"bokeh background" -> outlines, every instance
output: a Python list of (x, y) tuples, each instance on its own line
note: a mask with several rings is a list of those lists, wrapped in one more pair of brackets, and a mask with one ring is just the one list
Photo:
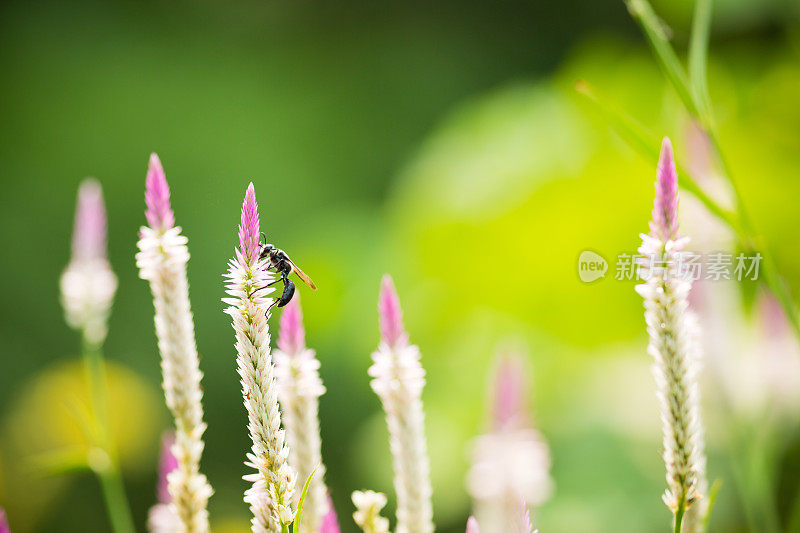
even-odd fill
[[(110, 261), (120, 281), (105, 349), (110, 365), (114, 424), (133, 513), (141, 529), (155, 493), (159, 436), (170, 422), (162, 399), (149, 289), (137, 276), (134, 257), (137, 228), (144, 223), (143, 187), (148, 155), (155, 150), (164, 162), (177, 220), (190, 240), (189, 279), (204, 381), (208, 428), (204, 467), (216, 492), (210, 507), (214, 531), (247, 531), (242, 460), (248, 445), (229, 320), (222, 312), (222, 275), (235, 244), (240, 205), (247, 182), (255, 182), (264, 230), (319, 284), (317, 294), (301, 288), (309, 344), (318, 351), (327, 392), (321, 401), (324, 459), (343, 531), (353, 531), (349, 495), (354, 488), (385, 490), (393, 500), (386, 428), (366, 373), (378, 336), (376, 304), (381, 274), (394, 275), (411, 337), (421, 348), (429, 379), (424, 393), (438, 530), (461, 532), (471, 507), (464, 483), (470, 438), (486, 430), (488, 383), (494, 354), (505, 345), (523, 346), (531, 369), (529, 406), (553, 453), (554, 495), (533, 513), (540, 532), (666, 532), (670, 515), (659, 499), (664, 486), (659, 427), (639, 297), (630, 283), (607, 278), (588, 285), (577, 279), (576, 259), (587, 248), (612, 260), (620, 252), (633, 252), (650, 215), (655, 168), (614, 135), (600, 113), (574, 92), (574, 81), (583, 78), (659, 136), (670, 134), (679, 154), (704, 170), (701, 143), (622, 2), (590, 0), (539, 1), (339, 2), (77, 2), (4, 2), (0, 8), (0, 225), (4, 228), (0, 272), (0, 505), (7, 509), (14, 532), (108, 532), (97, 481), (85, 471), (47, 477), (37, 466), (36, 453), (83, 442), (62, 404), (84, 394), (77, 335), (65, 325), (58, 297), (58, 277), (67, 263), (76, 189), (81, 178), (95, 175), (103, 184), (108, 211)], [(791, 288), (800, 292), (800, 179), (800, 3), (786, 0), (721, 0), (716, 3), (709, 81), (721, 135), (757, 226), (763, 232)], [(724, 479), (711, 531), (759, 531), (747, 519), (740, 479), (771, 506), (787, 532), (800, 477), (797, 403), (773, 401), (770, 382), (756, 383), (744, 394), (736, 379), (743, 350), (761, 355), (755, 288), (720, 282), (709, 289), (729, 296), (715, 314), (723, 373), (702, 392), (708, 427), (710, 477)], [(679, 50), (686, 50), (692, 7), (690, 0), (656, 1)], [(712, 250), (733, 247), (725, 230), (713, 227), (685, 194), (684, 214)], [(743, 453), (728, 437), (732, 433), (753, 437)]]

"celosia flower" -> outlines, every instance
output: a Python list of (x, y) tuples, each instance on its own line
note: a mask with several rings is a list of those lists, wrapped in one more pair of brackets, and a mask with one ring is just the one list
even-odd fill
[(3, 508), (0, 508), (0, 533), (11, 533), (6, 514)]
[[(296, 471), (300, 479), (305, 480), (314, 471), (304, 503), (302, 519), (303, 527), (311, 531), (317, 531), (323, 518), (328, 513), (327, 492), (324, 480), (325, 468), (322, 462), (318, 409), (319, 398), (325, 391), (319, 375), (320, 363), (314, 351), (306, 348), (299, 295), (295, 295), (293, 299), (285, 306), (281, 316), (278, 349), (275, 353), (275, 371), (287, 442), (290, 448), (289, 463)], [(299, 494), (295, 493), (295, 504), (298, 504)]]
[(480, 533), (480, 528), (478, 524), (477, 520), (474, 516), (470, 516), (467, 522), (466, 527), (465, 533)]
[(275, 532), (292, 522), (294, 515), (292, 505), (296, 475), (288, 463), (289, 449), (284, 440), (284, 432), (281, 428), (281, 413), (278, 402), (278, 391), (270, 348), (270, 338), (268, 324), (272, 299), (267, 296), (273, 289), (264, 287), (275, 279), (266, 269), (265, 263), (259, 259), (259, 236), (260, 232), (258, 210), (253, 184), (249, 183), (243, 204), (239, 229), (239, 248), (235, 250), (235, 258), (230, 261), (226, 285), (227, 298), (222, 299), (229, 307), (224, 311), (231, 316), (236, 338), (237, 362), (245, 405), (248, 413), (248, 428), (253, 445), (246, 464), (256, 469), (256, 473), (243, 476), (254, 485), (245, 492), (245, 500), (253, 511), (252, 528), (254, 532)]
[(498, 358), (493, 384), (492, 429), (489, 433), (476, 437), (472, 447), (472, 464), (467, 477), (467, 488), (474, 501), (475, 511), (480, 524), (488, 531), (517, 531), (520, 527), (520, 501), (536, 505), (543, 503), (552, 492), (552, 481), (549, 473), (551, 460), (548, 448), (541, 435), (530, 424), (530, 418), (525, 407), (525, 365), (521, 356), (505, 355)]
[(425, 372), (420, 363), (420, 352), (416, 346), (408, 344), (408, 337), (402, 325), (402, 311), (391, 279), (388, 275), (383, 278), (379, 302), (380, 327), (382, 336), (378, 350), (371, 354), (374, 362), (368, 372), (374, 378), (370, 385), (380, 398), (385, 412), (390, 436), (390, 446), (393, 458), (394, 484), (397, 497), (397, 533), (428, 533), (433, 531), (430, 475), (425, 436), (423, 407), (421, 399), (422, 390), (425, 383)]
[(181, 228), (174, 226), (174, 218), (169, 201), (169, 189), (158, 156), (151, 154), (146, 182), (145, 197), (147, 208), (146, 215), (149, 226), (141, 227), (136, 260), (141, 278), (149, 282), (153, 298), (155, 311), (155, 327), (158, 341), (166, 402), (175, 420), (175, 442), (171, 450), (180, 465), (169, 477), (170, 504), (185, 532), (204, 532), (209, 530), (207, 502), (213, 492), (205, 476), (199, 472), (199, 465), (204, 447), (202, 436), (206, 428), (203, 418), (201, 381), (192, 314), (190, 308), (186, 267), (189, 256), (186, 237), (181, 234)]
[(386, 496), (382, 493), (377, 493), (373, 491), (354, 491), (352, 495), (352, 500), (356, 510), (353, 514), (353, 518), (356, 524), (366, 533), (389, 533), (389, 520), (380, 516), (380, 512), (387, 502)]
[(327, 498), (327, 512), (323, 518), (321, 525), (319, 529), (319, 533), (340, 533), (340, 529), (337, 516), (330, 495)]
[[(635, 287), (644, 299), (647, 328), (650, 339), (648, 350), (655, 360), (653, 368), (663, 424), (664, 457), (668, 487), (663, 499), (675, 515), (677, 523), (682, 521), (684, 513), (703, 496), (705, 461), (699, 407), (698, 368), (699, 347), (696, 325), (686, 306), (691, 283), (677, 269), (687, 238), (677, 238), (678, 225), (677, 218), (678, 199), (677, 190), (677, 175), (670, 142), (665, 137), (657, 172), (656, 193), (650, 235), (641, 235), (643, 243), (639, 251), (642, 256), (642, 274), (647, 283)], [(699, 519), (694, 511), (689, 521), (694, 522)]]
[(176, 437), (171, 432), (164, 435), (162, 441), (161, 454), (159, 464), (157, 489), (158, 503), (150, 508), (148, 519), (148, 530), (152, 533), (171, 533), (183, 529), (181, 521), (171, 504), (172, 498), (169, 492), (168, 475), (179, 468), (179, 462), (172, 452)]
[(105, 339), (107, 332), (107, 321), (117, 286), (117, 279), (111, 269), (106, 256), (106, 235), (107, 231), (106, 216), (100, 184), (95, 179), (85, 179), (79, 188), (72, 245), (72, 257), (60, 280), (61, 298), (68, 324), (81, 332), (86, 342), (94, 348), (99, 347)]

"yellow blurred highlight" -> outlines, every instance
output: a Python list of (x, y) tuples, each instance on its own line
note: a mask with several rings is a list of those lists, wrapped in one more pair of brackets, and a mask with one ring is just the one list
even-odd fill
[[(91, 429), (89, 405), (89, 393), (84, 366), (80, 359), (54, 363), (20, 388), (20, 393), (9, 409), (1, 429), (3, 447), (0, 453), (4, 467), (1, 477), (4, 482), (4, 505), (15, 518), (15, 531), (24, 531), (33, 527), (37, 516), (67, 484), (68, 477), (60, 474), (92, 468), (101, 469), (111, 461), (105, 451), (92, 447), (86, 431)], [(106, 362), (110, 428), (121, 466), (125, 470), (139, 470), (152, 464), (162, 426), (160, 391), (144, 382), (137, 374), (116, 363)]]

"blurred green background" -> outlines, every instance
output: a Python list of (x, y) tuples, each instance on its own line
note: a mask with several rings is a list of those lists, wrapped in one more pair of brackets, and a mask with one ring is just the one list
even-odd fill
[[(216, 491), (210, 507), (214, 531), (246, 531), (249, 511), (241, 500), (247, 438), (229, 319), (222, 312), (222, 274), (233, 251), (242, 196), (250, 179), (256, 184), (263, 228), (319, 285), (317, 294), (301, 288), (309, 345), (317, 350), (328, 392), (321, 399), (324, 460), (343, 531), (353, 531), (349, 494), (359, 488), (392, 491), (386, 427), (366, 373), (378, 336), (376, 304), (380, 278), (387, 271), (395, 277), (412, 341), (420, 346), (429, 380), (424, 393), (438, 530), (461, 532), (471, 507), (464, 485), (469, 440), (486, 429), (487, 378), (495, 350), (508, 341), (527, 345), (531, 368), (531, 410), (552, 451), (555, 494), (533, 514), (539, 532), (666, 532), (670, 515), (659, 499), (664, 487), (659, 425), (639, 298), (630, 283), (608, 278), (587, 286), (577, 278), (576, 260), (581, 250), (592, 249), (608, 257), (634, 251), (652, 205), (654, 166), (629, 149), (572, 87), (584, 78), (660, 136), (671, 135), (679, 155), (690, 153), (691, 125), (622, 2), (598, 0), (467, 2), (87, 2), (4, 2), (0, 8), (0, 169), (4, 250), (0, 267), (0, 506), (6, 507), (14, 531), (108, 531), (98, 484), (88, 473), (43, 478), (32, 459), (35, 452), (81, 441), (61, 406), (65, 397), (80, 394), (79, 337), (65, 325), (58, 297), (58, 277), (67, 263), (76, 189), (81, 178), (95, 175), (104, 187), (109, 219), (109, 257), (120, 282), (105, 350), (112, 365), (112, 402), (128, 491), (139, 528), (154, 500), (159, 435), (170, 421), (162, 400), (149, 287), (138, 278), (133, 258), (138, 227), (144, 223), (143, 187), (148, 155), (155, 150), (164, 162), (176, 217), (189, 239), (191, 295), (203, 372), (208, 430), (203, 467)], [(710, 87), (724, 144), (753, 214), (795, 294), (800, 290), (800, 179), (800, 2), (776, 0), (719, 0), (711, 46)], [(726, 445), (718, 395), (704, 391), (709, 420), (710, 477), (726, 480), (712, 522), (712, 531), (748, 532)], [(773, 495), (783, 521), (790, 515), (800, 469), (797, 417), (782, 418)], [(680, 51), (687, 45), (692, 1), (657, 1)], [(764, 420), (750, 428), (756, 435), (766, 431)]]

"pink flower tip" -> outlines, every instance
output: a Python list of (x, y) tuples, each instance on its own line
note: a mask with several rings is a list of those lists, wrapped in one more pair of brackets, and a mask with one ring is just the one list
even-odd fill
[(174, 215), (170, 202), (170, 193), (169, 188), (161, 162), (156, 153), (152, 153), (150, 157), (146, 179), (145, 199), (147, 208), (145, 213), (150, 227), (155, 230), (161, 231), (165, 231), (175, 226)]
[(466, 525), (466, 529), (465, 533), (480, 533), (479, 524), (474, 516), (470, 516), (468, 520)]
[(526, 376), (524, 360), (520, 356), (512, 355), (505, 355), (500, 357), (496, 369), (493, 394), (494, 400), (492, 425), (497, 430), (518, 428), (526, 422)]
[(10, 533), (10, 527), (7, 518), (6, 514), (3, 508), (0, 508), (0, 533)]
[(287, 354), (292, 355), (299, 354), (305, 347), (305, 333), (302, 320), (302, 312), (299, 300), (299, 294), (296, 292), (291, 301), (285, 306), (280, 319), (280, 326), (279, 337), (277, 343), (279, 348)]
[(388, 274), (383, 276), (378, 306), (381, 336), (382, 341), (391, 347), (396, 347), (405, 345), (408, 341), (408, 336), (404, 329), (402, 321), (402, 311), (398, 297), (391, 277)]
[(173, 432), (169, 431), (163, 435), (162, 440), (161, 451), (159, 463), (159, 471), (157, 489), (159, 502), (164, 503), (171, 503), (171, 498), (168, 488), (168, 474), (175, 470), (179, 467), (178, 461), (172, 452), (172, 447), (175, 442), (175, 436)]
[(245, 261), (250, 265), (255, 264), (258, 259), (259, 251), (259, 244), (260, 226), (258, 212), (258, 208), (253, 183), (250, 182), (246, 191), (241, 213), (241, 222), (239, 228), (240, 251)]
[(340, 529), (337, 516), (330, 496), (328, 496), (328, 510), (321, 523), (319, 533), (340, 533)]
[(83, 181), (79, 187), (72, 244), (73, 257), (77, 260), (89, 260), (106, 257), (107, 227), (106, 212), (103, 199), (102, 188), (97, 180), (90, 178)]
[(671, 142), (666, 136), (663, 140), (657, 171), (657, 180), (655, 186), (655, 199), (652, 219), (650, 226), (652, 235), (664, 241), (676, 238), (678, 227), (678, 180)]

